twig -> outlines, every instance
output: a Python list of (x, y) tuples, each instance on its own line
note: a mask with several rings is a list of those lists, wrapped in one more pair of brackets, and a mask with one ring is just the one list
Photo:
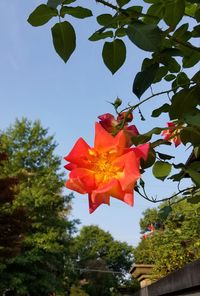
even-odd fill
[(138, 188), (137, 188), (136, 192), (142, 197), (147, 200), (153, 203), (156, 203), (170, 200), (175, 197), (184, 192), (188, 190), (191, 190), (195, 188), (196, 187), (188, 187), (190, 188), (186, 188), (182, 190), (179, 190), (179, 192), (169, 197), (161, 199), (156, 199), (152, 197), (151, 198), (146, 195), (146, 191), (145, 194), (145, 195), (140, 192)]
[(187, 86), (190, 85), (196, 84), (195, 82), (191, 82), (189, 83), (177, 86), (168, 90), (153, 94), (150, 96), (141, 101), (135, 105), (127, 107), (120, 111), (123, 112), (127, 110), (130, 110), (131, 113), (134, 109), (138, 108), (141, 104), (142, 104), (148, 101), (154, 97), (165, 94), (169, 94), (169, 93), (174, 91), (181, 87)]
[(191, 43), (182, 41), (182, 40), (176, 38), (169, 35), (167, 35), (168, 38), (177, 43), (192, 50), (197, 51), (199, 54), (200, 52), (200, 48), (198, 47), (193, 46)]

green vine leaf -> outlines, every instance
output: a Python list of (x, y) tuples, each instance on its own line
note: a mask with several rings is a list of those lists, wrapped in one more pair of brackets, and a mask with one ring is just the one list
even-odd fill
[(114, 74), (123, 64), (125, 62), (126, 56), (126, 47), (123, 41), (119, 39), (115, 39), (114, 41), (110, 42), (105, 42), (102, 53), (103, 60), (108, 69)]
[(108, 37), (112, 38), (113, 36), (113, 31), (110, 31), (102, 32), (97, 31), (89, 37), (89, 40), (92, 41), (97, 41), (108, 38)]
[[(192, 169), (187, 169), (186, 171), (190, 176), (195, 184), (199, 187), (200, 187), (200, 172), (198, 172)], [(199, 163), (200, 165), (200, 162)]]
[(200, 110), (198, 113), (198, 110), (196, 114), (188, 114), (184, 116), (185, 121), (189, 124), (194, 125), (200, 128)]
[(155, 52), (160, 50), (162, 46), (163, 36), (163, 34), (159, 27), (153, 24), (145, 24), (141, 22), (137, 22), (135, 21), (130, 24), (126, 30), (127, 35), (132, 42), (137, 46), (142, 49), (146, 51)]
[(64, 4), (62, 3), (66, 0), (48, 0), (47, 5), (48, 6), (53, 8), (57, 8), (59, 5)]
[(82, 19), (92, 16), (92, 14), (91, 10), (88, 9), (83, 7), (78, 6), (76, 7), (64, 6), (61, 9), (60, 14), (63, 18), (65, 15), (66, 14), (68, 14), (76, 18)]
[(165, 160), (171, 160), (171, 159), (176, 157), (169, 155), (158, 152), (157, 153), (160, 159)]
[(170, 105), (166, 103), (165, 104), (158, 108), (153, 111), (151, 116), (154, 117), (159, 117), (162, 113), (166, 113), (169, 112)]
[(44, 4), (42, 4), (36, 8), (30, 15), (27, 21), (33, 26), (41, 26), (48, 22), (52, 17), (57, 16), (58, 16), (58, 12), (57, 9), (53, 8), (50, 7)]
[(175, 28), (182, 18), (184, 14), (185, 10), (185, 1), (181, 0), (174, 0), (170, 1), (165, 1), (165, 12), (163, 18), (167, 25), (174, 29)]
[(134, 80), (133, 85), (133, 92), (139, 99), (143, 94), (150, 86), (153, 82), (160, 64), (156, 63), (149, 66), (149, 67), (138, 73), (137, 74)]
[(76, 45), (76, 37), (75, 32), (73, 27), (69, 22), (65, 21), (64, 22), (58, 23), (53, 26), (51, 30), (52, 31), (52, 35), (54, 47), (59, 56), (62, 58), (65, 63), (66, 63), (71, 55), (75, 49)]
[(130, 2), (130, 0), (117, 0), (117, 4), (121, 7), (122, 7)]
[(106, 26), (113, 22), (113, 18), (111, 14), (103, 14), (101, 15), (100, 15), (97, 17), (97, 21), (99, 25), (104, 26)]
[[(146, 143), (150, 141), (152, 136), (155, 134), (157, 134), (157, 135), (161, 133), (164, 129), (162, 128), (156, 127), (158, 128), (154, 128), (148, 132), (144, 134), (141, 134), (132, 138), (132, 140), (133, 144), (137, 146), (137, 145)], [(168, 143), (167, 141), (166, 143)]]

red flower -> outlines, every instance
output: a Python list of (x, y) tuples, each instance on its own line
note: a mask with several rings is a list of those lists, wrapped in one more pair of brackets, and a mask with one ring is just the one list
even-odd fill
[(148, 154), (149, 144), (144, 144), (134, 148), (126, 148), (126, 137), (123, 131), (121, 131), (114, 137), (109, 133), (98, 123), (96, 123), (95, 130), (95, 136), (94, 147), (90, 147), (82, 138), (78, 140), (69, 154), (64, 158), (70, 163), (65, 166), (66, 169), (71, 170), (69, 178), (66, 182), (66, 187), (82, 194), (88, 193), (89, 201), (89, 210), (91, 214), (100, 204), (110, 204), (110, 196), (117, 198), (132, 206), (133, 204), (133, 192), (136, 182), (140, 177), (140, 159), (142, 158), (146, 159)]
[(100, 119), (100, 122), (99, 122), (104, 129), (110, 133), (111, 133), (115, 132), (116, 128), (119, 123), (114, 117), (112, 114), (108, 113), (104, 114), (97, 117)]
[(165, 140), (169, 141), (173, 143), (174, 141), (175, 147), (176, 147), (181, 144), (180, 133), (181, 129), (176, 127), (175, 123), (171, 122), (168, 122), (167, 124), (169, 128), (168, 130), (164, 130), (162, 133), (162, 136), (164, 136), (164, 140)]
[(115, 133), (119, 132), (118, 128), (119, 126), (125, 118), (125, 121), (123, 129), (125, 133), (126, 137), (126, 147), (130, 147), (132, 144), (131, 138), (136, 136), (140, 134), (139, 133), (135, 125), (128, 126), (128, 122), (132, 121), (133, 117), (132, 113), (129, 113), (126, 119), (126, 116), (127, 112), (123, 112), (118, 115), (117, 120), (116, 120), (112, 114), (107, 113), (99, 116), (100, 122), (99, 122), (104, 129), (110, 133), (117, 134)]

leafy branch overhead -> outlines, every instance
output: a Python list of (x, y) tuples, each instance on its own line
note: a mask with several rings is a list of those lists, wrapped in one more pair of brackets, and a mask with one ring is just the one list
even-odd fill
[[(117, 126), (115, 133), (124, 128), (128, 115), (137, 109), (144, 120), (140, 107), (152, 100), (158, 100), (162, 96), (166, 98), (155, 110), (151, 110), (152, 117), (156, 118), (165, 115), (169, 116), (170, 126), (155, 127), (143, 134), (134, 135), (131, 141), (136, 146), (146, 143), (161, 134), (164, 138), (159, 138), (151, 143), (148, 159), (141, 161), (141, 168), (142, 172), (151, 167), (153, 176), (162, 181), (168, 179), (179, 183), (185, 178), (190, 178), (193, 184), (190, 194), (196, 194), (200, 185), (200, 76), (199, 64), (200, 56), (199, 38), (200, 34), (200, 5), (199, 0), (142, 0), (140, 5), (132, 5), (129, 0), (117, 0), (116, 4), (103, 0), (96, 0), (98, 5), (102, 4), (105, 12), (96, 17), (98, 29), (88, 39), (93, 42), (99, 41), (103, 43), (102, 54), (103, 61), (105, 65), (113, 75), (123, 66), (126, 60), (127, 46), (128, 41), (133, 46), (138, 47), (146, 56), (143, 61), (140, 70), (133, 79), (132, 91), (138, 100), (119, 111), (120, 104), (112, 103), (118, 115), (127, 112), (127, 116)], [(79, 0), (50, 0), (45, 4), (41, 4), (30, 14), (28, 21), (33, 27), (41, 26), (50, 21), (54, 24), (51, 29), (54, 48), (59, 55), (66, 63), (76, 48), (76, 34), (73, 25), (73, 18), (82, 19), (92, 17), (93, 11), (87, 7), (78, 6)], [(189, 160), (183, 159), (182, 163), (177, 163), (173, 156), (162, 152), (162, 145), (169, 145), (173, 142), (177, 148), (180, 143), (191, 148), (192, 153)], [(158, 93), (154, 93), (153, 86), (163, 81), (168, 84), (167, 90), (162, 90)], [(136, 185), (136, 190), (145, 198), (154, 201), (146, 195), (143, 183)], [(147, 89), (151, 89), (151, 95), (145, 96)], [(187, 188), (180, 193), (187, 194)], [(137, 57), (133, 57), (137, 64)], [(193, 74), (189, 76), (188, 72)]]

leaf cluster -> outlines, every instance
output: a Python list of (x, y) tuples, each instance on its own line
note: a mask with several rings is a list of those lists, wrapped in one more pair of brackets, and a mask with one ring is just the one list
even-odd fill
[[(141, 101), (126, 108), (129, 113), (138, 109), (142, 120), (145, 120), (140, 110), (140, 106), (162, 95), (166, 97), (166, 101), (156, 109), (152, 111), (151, 117), (156, 118), (166, 113), (175, 124), (177, 129), (177, 135), (183, 144), (192, 148), (193, 161), (186, 163), (186, 159), (180, 164), (172, 162), (173, 156), (163, 153), (158, 149), (163, 145), (169, 145), (170, 141), (158, 140), (152, 143), (148, 159), (142, 163), (142, 173), (147, 168), (152, 167), (152, 172), (155, 177), (163, 181), (168, 178), (175, 182), (179, 182), (185, 177), (190, 178), (194, 185), (194, 191), (200, 187), (200, 167), (199, 163), (200, 149), (200, 113), (199, 109), (200, 73), (198, 66), (200, 58), (200, 49), (196, 41), (200, 36), (200, 6), (199, 1), (179, 0), (142, 0), (140, 6), (134, 5), (128, 0), (117, 0), (115, 5), (103, 0), (97, 0), (97, 3), (103, 4), (106, 12), (95, 17), (100, 28), (89, 37), (89, 41), (103, 41), (102, 58), (107, 68), (114, 74), (122, 67), (126, 59), (126, 36), (132, 44), (145, 52), (149, 56), (143, 59), (140, 72), (134, 77), (132, 90), (134, 95)], [(76, 6), (76, 0), (49, 0), (46, 4), (42, 4), (35, 9), (28, 18), (28, 22), (34, 26), (41, 26), (56, 16), (59, 20), (52, 28), (53, 43), (56, 51), (65, 62), (69, 59), (76, 46), (75, 32), (69, 16), (82, 19), (92, 16), (93, 12), (88, 8)], [(156, 127), (151, 130), (132, 139), (134, 145), (138, 145), (149, 141), (155, 136), (160, 134), (165, 128)], [(164, 81), (170, 85), (169, 89), (153, 94), (153, 85)], [(142, 98), (146, 91), (151, 88), (152, 95)], [(189, 76), (187, 72), (188, 67), (192, 69), (193, 75)], [(108, 13), (106, 9), (112, 9), (112, 13)], [(66, 17), (68, 21), (62, 21)]]
[(141, 239), (139, 245), (135, 248), (134, 253), (136, 263), (147, 263), (154, 264), (153, 277), (156, 279), (162, 277), (171, 272), (182, 267), (187, 263), (199, 258), (200, 253), (199, 228), (199, 209), (200, 211), (199, 203), (193, 204), (185, 200), (183, 200), (179, 197), (174, 200), (176, 203), (171, 207), (165, 202), (160, 204), (159, 208), (148, 209), (143, 213), (143, 217), (140, 222), (141, 230), (144, 231), (149, 224), (159, 225), (154, 232), (145, 239)]

